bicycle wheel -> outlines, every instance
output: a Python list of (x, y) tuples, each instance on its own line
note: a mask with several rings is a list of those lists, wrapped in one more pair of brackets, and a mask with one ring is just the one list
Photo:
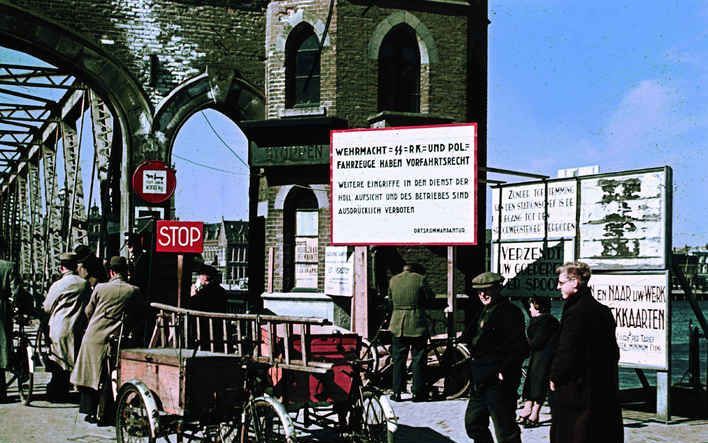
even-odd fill
[(393, 443), (395, 424), (390, 421), (395, 420), (395, 418), (391, 407), (387, 400), (370, 391), (363, 391), (361, 397), (355, 405), (350, 416), (350, 425), (354, 433), (355, 440), (361, 443)]
[(294, 427), (290, 418), (282, 405), (277, 400), (267, 397), (260, 397), (250, 401), (244, 411), (241, 426), (241, 443), (296, 443)]
[(34, 385), (34, 365), (32, 360), (33, 348), (29, 339), (22, 333), (18, 333), (15, 339), (15, 347), (13, 351), (13, 378), (17, 381), (19, 395), (23, 404), (29, 405), (31, 398)]
[(151, 435), (150, 419), (147, 406), (138, 389), (134, 386), (130, 385), (125, 388), (121, 393), (117, 401), (116, 412), (116, 434), (118, 443), (130, 443), (137, 442), (154, 443), (156, 440)]
[(380, 364), (379, 350), (377, 346), (365, 339), (362, 339), (362, 344), (360, 358), (362, 362), (361, 369), (361, 373), (365, 381), (369, 381), (374, 379), (377, 372), (378, 372)]
[(448, 346), (444, 343), (429, 347), (427, 354), (426, 384), (433, 399), (454, 399), (463, 396), (468, 390), (470, 386), (469, 372), (467, 369), (468, 360), (470, 356), (469, 352), (465, 346), (459, 343), (454, 345), (451, 350), (449, 356), (444, 355)]

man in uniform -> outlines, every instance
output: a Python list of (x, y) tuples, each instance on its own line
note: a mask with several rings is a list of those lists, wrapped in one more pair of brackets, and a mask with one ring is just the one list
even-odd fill
[(44, 311), (49, 314), (49, 336), (51, 341), (50, 352), (52, 379), (47, 385), (47, 396), (50, 401), (60, 401), (65, 400), (70, 388), (69, 376), (74, 366), (75, 358), (81, 338), (85, 318), (83, 312), (88, 293), (88, 282), (75, 273), (77, 265), (75, 253), (68, 252), (60, 255), (60, 266), (61, 278), (51, 285), (43, 305)]
[(392, 334), (393, 386), (393, 401), (400, 401), (405, 384), (406, 365), (409, 349), (412, 353), (412, 387), (413, 401), (424, 401), (426, 397), (424, 373), (426, 364), (426, 355), (425, 350), (428, 334), (428, 327), (425, 315), (425, 308), (429, 306), (434, 297), (433, 293), (426, 283), (423, 272), (414, 272), (415, 265), (405, 264), (402, 272), (392, 277), (389, 284), (389, 297), (392, 303), (392, 314), (389, 328)]
[(6, 401), (6, 384), (5, 371), (8, 367), (11, 344), (12, 320), (12, 310), (13, 302), (17, 300), (20, 292), (20, 286), (17, 277), (18, 274), (14, 263), (6, 260), (0, 260), (0, 402)]
[(492, 418), (498, 443), (521, 443), (520, 431), (516, 421), (516, 413), (517, 393), (521, 377), (521, 368), (523, 360), (528, 356), (529, 350), (525, 334), (524, 317), (522, 311), (501, 294), (503, 277), (497, 273), (485, 272), (472, 279), (472, 287), (477, 290), (479, 299), (483, 306), (481, 311), (468, 327), (464, 335), (469, 342), (471, 357), (470, 365), (471, 375), (471, 387), (470, 398), (465, 414), (465, 424), (467, 435), (477, 443), (492, 443), (493, 439), (489, 430), (489, 418)]
[(106, 283), (97, 284), (85, 309), (89, 323), (83, 338), (75, 366), (71, 376), (71, 382), (78, 387), (81, 393), (80, 413), (87, 413), (85, 420), (91, 423), (96, 423), (96, 410), (98, 403), (98, 391), (103, 361), (108, 348), (108, 340), (111, 335), (120, 333), (122, 327), (134, 328), (136, 317), (144, 307), (143, 300), (139, 288), (126, 282), (128, 267), (125, 257), (114, 256), (109, 261), (109, 271), (110, 280)]

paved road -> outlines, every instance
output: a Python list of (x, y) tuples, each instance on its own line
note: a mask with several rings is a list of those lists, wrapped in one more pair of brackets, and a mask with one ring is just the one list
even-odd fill
[[(97, 427), (82, 421), (76, 404), (53, 404), (45, 401), (43, 394), (28, 407), (20, 404), (16, 394), (11, 391), (13, 402), (0, 405), (0, 443), (57, 443), (64, 442), (101, 443), (115, 441), (115, 430), (111, 427)], [(396, 438), (396, 443), (466, 443), (470, 441), (464, 433), (463, 420), (466, 401), (462, 400), (440, 402), (414, 403), (407, 401), (393, 404), (400, 419), (400, 426)], [(708, 420), (701, 420), (676, 418), (669, 424), (657, 422), (651, 414), (625, 411), (625, 441), (629, 443), (679, 442), (684, 443), (708, 443)], [(544, 410), (541, 418), (546, 421), (542, 427), (523, 430), (522, 440), (526, 443), (548, 442), (548, 411)], [(37, 392), (43, 393), (47, 375), (40, 374)]]

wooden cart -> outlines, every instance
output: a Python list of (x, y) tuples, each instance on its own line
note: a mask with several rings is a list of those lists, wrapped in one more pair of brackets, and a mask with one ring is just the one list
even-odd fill
[[(321, 426), (335, 424), (341, 428), (355, 428), (350, 435), (370, 437), (355, 439), (359, 441), (386, 441), (395, 429), (393, 411), (385, 398), (362, 392), (356, 362), (345, 362), (348, 357), (356, 358), (361, 343), (357, 335), (349, 336), (350, 351), (341, 353), (341, 335), (312, 334), (312, 329), (328, 325), (326, 319), (261, 315), (211, 313), (152, 304), (158, 311), (156, 324), (149, 348), (121, 350), (118, 367), (118, 393), (116, 405), (117, 441), (193, 441), (259, 443), (272, 442), (295, 443), (296, 429), (293, 420), (298, 412), (314, 406), (312, 401), (298, 402), (296, 398), (312, 398), (311, 381), (334, 380), (319, 389), (318, 405), (328, 403), (337, 411), (339, 421), (326, 420), (314, 414)], [(286, 380), (308, 380), (307, 385), (296, 382), (283, 387)], [(346, 379), (344, 392), (337, 382)]]

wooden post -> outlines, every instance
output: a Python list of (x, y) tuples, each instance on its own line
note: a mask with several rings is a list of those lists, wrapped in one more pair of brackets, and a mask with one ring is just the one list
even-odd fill
[(181, 302), (182, 282), (183, 266), (184, 258), (183, 254), (178, 254), (177, 257), (177, 306), (178, 308), (182, 306)]
[[(446, 318), (447, 330), (446, 347), (443, 358), (443, 362), (441, 362), (441, 367), (449, 368), (449, 363), (451, 359), (453, 347), (453, 341), (456, 334), (455, 321), (455, 316), (456, 304), (454, 286), (454, 246), (447, 246), (447, 301)], [(451, 371), (446, 371), (446, 375), (444, 383), (444, 392), (447, 397), (447, 390), (449, 385), (447, 377), (455, 375), (448, 373)]]
[(367, 270), (368, 266), (367, 259), (367, 246), (356, 246), (354, 250), (354, 291), (351, 309), (352, 312), (351, 319), (352, 330), (365, 338), (369, 338), (368, 317), (368, 281)]

